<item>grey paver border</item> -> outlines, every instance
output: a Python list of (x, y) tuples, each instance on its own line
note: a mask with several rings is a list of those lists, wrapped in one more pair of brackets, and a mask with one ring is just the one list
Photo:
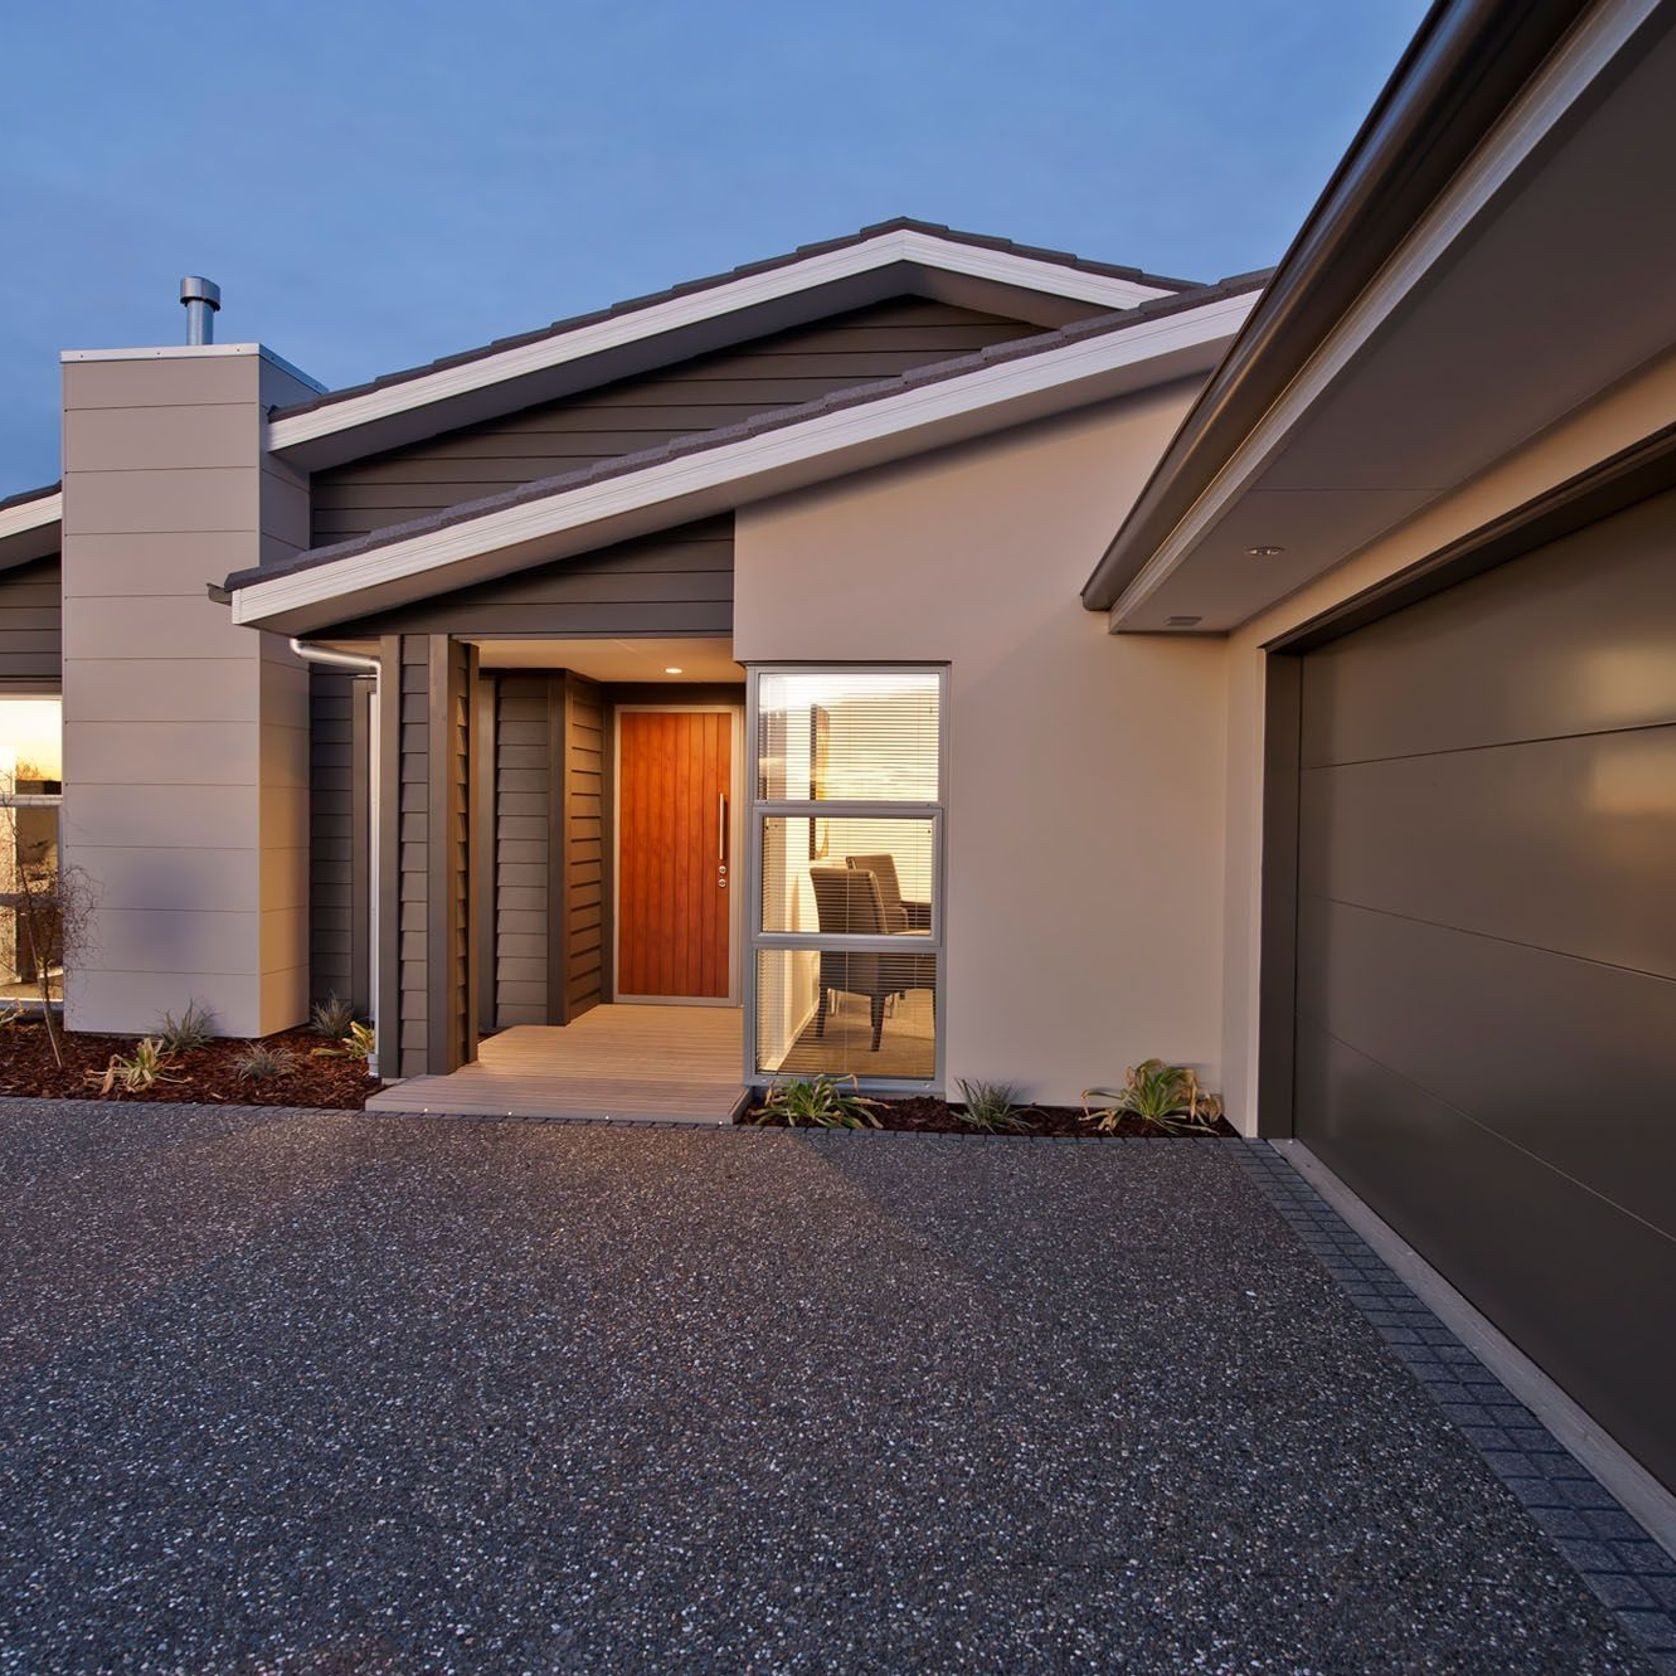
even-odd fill
[(1231, 1148), (1308, 1251), (1324, 1266), (1397, 1357), (1448, 1416), (1650, 1660), (1654, 1669), (1676, 1676), (1676, 1563), (1601, 1483), (1507, 1387), (1269, 1142), (1243, 1140)]

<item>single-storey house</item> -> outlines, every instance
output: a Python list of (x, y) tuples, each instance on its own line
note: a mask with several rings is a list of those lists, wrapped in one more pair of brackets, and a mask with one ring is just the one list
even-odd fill
[(1194, 1065), (1245, 1132), (1301, 1137), (1666, 1481), (1676, 1475), (1676, 407), (1676, 7), (1667, 0), (1441, 0), (1275, 272), (1202, 284), (901, 219), (334, 392), (254, 342), (65, 351), (63, 484), (0, 502), (0, 761), (19, 826), (97, 880), (96, 939), (63, 988), (71, 1028), (141, 1033), (194, 997), (239, 1037), (294, 1027), (330, 991), (374, 1017), (387, 1103), (483, 1111), (470, 1072), (498, 1052), (539, 1099), (545, 1044), (588, 1042), (599, 1108), (632, 1109), (649, 1060), (691, 1054), (695, 1108), (774, 1078), (828, 1072), (894, 1091), (991, 1078), (1061, 1103), (1151, 1054)]

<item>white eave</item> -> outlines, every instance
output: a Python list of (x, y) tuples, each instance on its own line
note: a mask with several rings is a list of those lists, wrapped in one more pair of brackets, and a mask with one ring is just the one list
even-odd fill
[(59, 546), (63, 499), (61, 490), (0, 509), (0, 569), (47, 556)]
[(640, 469), (572, 486), (335, 559), (247, 583), (231, 593), (234, 621), (297, 633), (609, 544), (899, 458), (1178, 378), (1205, 373), (1240, 327), (1257, 299), (1255, 290), (1228, 295), (973, 370), (648, 464)]
[(868, 239), (772, 267), (526, 342), (272, 420), (268, 434), (268, 448), (278, 452), (299, 448), (344, 431), (386, 421), (419, 408), (469, 397), (490, 387), (623, 350), (646, 341), (901, 264), (1047, 294), (1109, 312), (1174, 294), (1169, 288), (911, 229), (893, 229)]

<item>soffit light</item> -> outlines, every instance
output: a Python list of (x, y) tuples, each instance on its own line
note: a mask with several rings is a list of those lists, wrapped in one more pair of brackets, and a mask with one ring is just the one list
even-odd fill
[(1246, 551), (1249, 556), (1264, 558), (1269, 558), (1278, 556), (1285, 552), (1284, 546), (1273, 544), (1259, 544), (1248, 547)]
[(683, 674), (684, 670), (682, 666), (666, 666), (664, 670), (664, 674), (673, 676)]

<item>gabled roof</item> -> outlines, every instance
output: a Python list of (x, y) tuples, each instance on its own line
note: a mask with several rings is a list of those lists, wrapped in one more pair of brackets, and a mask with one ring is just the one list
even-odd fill
[(1140, 304), (751, 419), (550, 478), (227, 578), (236, 621), (299, 632), (378, 606), (432, 594), (672, 525), (883, 462), (1137, 389), (1205, 371), (1241, 324), (1266, 276), (1259, 274), (1153, 298)]
[(1022, 299), (1038, 300), (1024, 318), (1052, 326), (1194, 289), (1190, 282), (899, 217), (834, 239), (635, 299), (277, 410), (270, 416), (269, 447), (303, 468), (316, 469), (491, 416), (816, 319), (910, 290), (1000, 312)]
[(51, 554), (59, 548), (61, 536), (62, 502), (61, 484), (54, 484), (19, 492), (0, 500), (0, 569), (8, 569)]

